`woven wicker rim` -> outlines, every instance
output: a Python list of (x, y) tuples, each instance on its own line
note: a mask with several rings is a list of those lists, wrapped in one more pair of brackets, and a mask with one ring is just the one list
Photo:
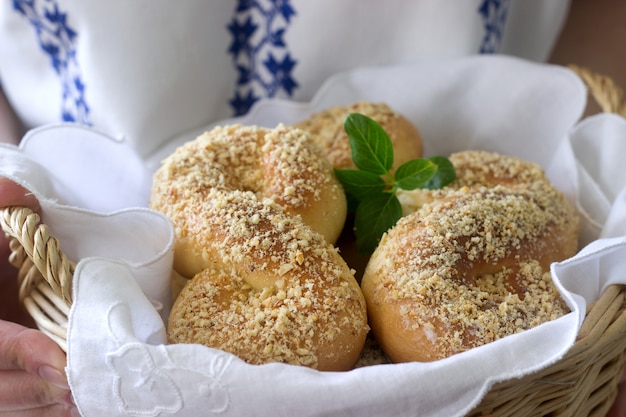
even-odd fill
[(33, 318), (40, 329), (58, 343), (66, 351), (67, 324), (72, 300), (72, 281), (76, 263), (70, 262), (60, 248), (58, 240), (51, 235), (48, 226), (40, 222), (40, 216), (29, 208), (21, 207), (10, 207), (1, 210), (0, 221), (2, 228), (10, 239), (11, 254), (9, 260), (12, 264), (18, 268), (19, 298), (23, 306)]
[(615, 113), (626, 118), (626, 103), (623, 90), (612, 78), (592, 71), (590, 69), (572, 64), (567, 66), (580, 77), (587, 86), (589, 94), (600, 107), (602, 112), (611, 113)]
[[(588, 311), (576, 342), (564, 358), (555, 364), (539, 372), (520, 379), (505, 381), (494, 386), (478, 406), (469, 414), (474, 417), (487, 415), (512, 416), (605, 416), (615, 397), (619, 380), (626, 361), (626, 286), (612, 286), (607, 289), (600, 298)], [(35, 321), (40, 329), (66, 350), (68, 316), (72, 302), (72, 282), (75, 266), (60, 249), (58, 240), (52, 236), (48, 227), (41, 222), (38, 214), (25, 207), (9, 207), (0, 210), (0, 225), (10, 239), (11, 255), (9, 261), (18, 268), (19, 294), (20, 301)], [(616, 113), (626, 117), (626, 106), (622, 89), (610, 78), (571, 64), (570, 69), (577, 73), (587, 86), (591, 95), (603, 111)]]

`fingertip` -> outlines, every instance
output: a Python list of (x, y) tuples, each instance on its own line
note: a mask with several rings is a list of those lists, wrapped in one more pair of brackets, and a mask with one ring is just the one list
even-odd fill
[(40, 208), (39, 202), (33, 193), (22, 186), (9, 179), (0, 176), (0, 207), (17, 206), (24, 206), (30, 208), (34, 211), (38, 211)]
[(31, 374), (35, 374), (47, 383), (57, 389), (69, 392), (70, 388), (65, 370), (67, 361), (65, 353), (54, 341), (44, 334), (37, 330), (33, 329), (25, 330), (23, 342), (33, 349), (28, 353), (29, 357), (25, 358), (24, 362), (32, 361), (30, 366), (25, 364), (24, 369)]
[(51, 384), (59, 388), (68, 390), (70, 389), (65, 372), (54, 367), (49, 365), (44, 365), (39, 367), (38, 374), (42, 379)]

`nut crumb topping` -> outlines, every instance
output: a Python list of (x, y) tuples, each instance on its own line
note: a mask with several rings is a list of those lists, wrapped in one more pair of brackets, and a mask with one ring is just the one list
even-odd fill
[(371, 280), (371, 294), (365, 294), (369, 305), (385, 304), (395, 307), (403, 328), (397, 331), (413, 331), (430, 341), (432, 352), (424, 354), (424, 360), (439, 359), (536, 326), (565, 314), (568, 310), (551, 280), (549, 264), (564, 259), (576, 253), (577, 218), (562, 194), (551, 185), (537, 166), (518, 159), (485, 152), (469, 151), (453, 155), (450, 159), (457, 169), (457, 180), (447, 188), (421, 194), (413, 212), (404, 217), (384, 236), (368, 267), (365, 280)]
[(180, 148), (166, 160), (155, 176), (151, 205), (169, 216), (175, 226), (178, 241), (193, 242), (190, 246), (202, 260), (202, 269), (182, 290), (170, 314), (168, 336), (171, 342), (200, 343), (227, 351), (255, 364), (277, 361), (314, 367), (323, 367), (359, 348), (368, 330), (364, 299), (352, 273), (334, 247), (326, 242), (323, 236), (304, 223), (300, 215), (292, 215), (289, 211), (320, 199), (319, 190), (329, 182), (330, 164), (302, 131), (282, 126), (272, 130), (234, 125), (217, 128)]
[(344, 120), (349, 113), (359, 113), (374, 119), (389, 134), (391, 141), (395, 144), (399, 139), (396, 134), (398, 130), (394, 127), (402, 117), (385, 103), (374, 103), (366, 101), (359, 101), (347, 106), (335, 106), (314, 114), (308, 118), (294, 125), (299, 128), (311, 133), (316, 141), (324, 151), (335, 168), (355, 168), (353, 161), (348, 137), (344, 130)]

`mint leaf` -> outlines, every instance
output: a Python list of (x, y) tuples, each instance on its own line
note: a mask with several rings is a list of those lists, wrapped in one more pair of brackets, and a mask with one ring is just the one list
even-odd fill
[(379, 175), (364, 171), (349, 169), (335, 169), (335, 173), (337, 177), (341, 182), (347, 194), (351, 195), (358, 200), (363, 200), (380, 195), (387, 186), (386, 182)]
[(427, 159), (413, 159), (401, 165), (395, 172), (395, 178), (397, 185), (397, 187), (406, 190), (412, 190), (424, 187), (438, 171), (438, 167), (434, 162)]
[(444, 187), (456, 178), (454, 167), (447, 158), (440, 156), (425, 159), (419, 158), (403, 163), (392, 175), (391, 170), (394, 157), (392, 144), (386, 132), (375, 120), (360, 114), (352, 113), (345, 118), (344, 128), (349, 138), (353, 160), (358, 170), (334, 170), (345, 190), (350, 213), (355, 213), (354, 224), (358, 252), (365, 255), (371, 254), (377, 246), (382, 235), (398, 221), (402, 215), (402, 207), (396, 195), (397, 188), (408, 190), (419, 188), (434, 189)]
[(450, 183), (456, 179), (456, 174), (454, 166), (448, 158), (441, 156), (434, 156), (427, 159), (433, 163), (437, 166), (437, 170), (433, 177), (421, 188), (430, 189), (437, 189), (442, 188)]
[(356, 235), (357, 249), (359, 253), (364, 255), (371, 254), (377, 246), (383, 234), (394, 225), (402, 217), (402, 207), (396, 195), (391, 193), (383, 193), (376, 197), (361, 201), (356, 210), (354, 227)]
[(362, 170), (381, 175), (387, 175), (393, 163), (393, 146), (387, 134), (379, 124), (370, 118), (361, 114), (355, 113), (351, 113), (346, 118), (344, 122), (344, 128), (349, 138), (353, 161), (358, 168)]

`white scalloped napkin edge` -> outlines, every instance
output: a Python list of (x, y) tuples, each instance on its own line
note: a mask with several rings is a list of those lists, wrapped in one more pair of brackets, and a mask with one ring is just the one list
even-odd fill
[(98, 131), (71, 125), (49, 126), (30, 132), (19, 147), (0, 146), (0, 175), (14, 180), (32, 190), (42, 202), (42, 218), (60, 240), (62, 248), (73, 259), (79, 260), (74, 279), (74, 298), (68, 330), (68, 374), (76, 402), (83, 416), (210, 416), (335, 416), (462, 416), (475, 407), (494, 382), (526, 375), (558, 361), (573, 344), (587, 305), (597, 299), (607, 285), (626, 282), (626, 170), (622, 170), (620, 156), (626, 154), (626, 120), (614, 115), (598, 115), (577, 123), (585, 103), (585, 90), (579, 79), (566, 69), (502, 57), (478, 57), (438, 63), (399, 67), (360, 69), (331, 78), (309, 104), (269, 100), (259, 103), (247, 117), (226, 121), (272, 126), (279, 122), (291, 123), (327, 106), (361, 100), (386, 101), (416, 124), (424, 137), (426, 154), (444, 154), (465, 149), (486, 149), (515, 155), (538, 162), (584, 214), (584, 248), (577, 256), (552, 266), (552, 275), (573, 312), (559, 319), (441, 361), (372, 366), (341, 373), (324, 373), (306, 368), (281, 364), (249, 365), (227, 353), (197, 345), (166, 345), (164, 321), (169, 310), (169, 274), (172, 258), (172, 227), (164, 217), (146, 208), (151, 172), (165, 154), (203, 129), (172, 139), (169, 145), (144, 162), (125, 144)]

